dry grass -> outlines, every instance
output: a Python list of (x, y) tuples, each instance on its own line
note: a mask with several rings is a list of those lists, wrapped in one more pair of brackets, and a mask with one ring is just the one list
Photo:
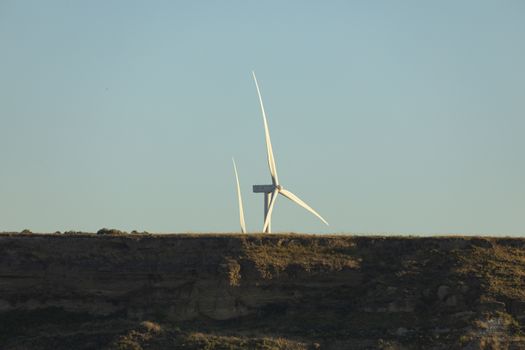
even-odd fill
[(126, 334), (118, 336), (114, 342), (109, 346), (109, 350), (132, 350), (155, 349), (175, 349), (198, 350), (242, 350), (246, 349), (257, 350), (305, 350), (308, 348), (306, 344), (299, 342), (282, 338), (261, 337), (253, 338), (241, 336), (232, 336), (218, 335), (200, 332), (193, 332), (187, 333), (177, 328), (166, 327), (165, 331), (161, 329), (160, 325), (150, 321), (141, 322), (140, 330), (133, 329), (126, 332)]
[(144, 330), (150, 333), (154, 333), (156, 334), (161, 332), (162, 330), (161, 326), (158, 323), (150, 321), (144, 321), (142, 322), (141, 323), (141, 327), (142, 326)]
[(489, 293), (493, 295), (515, 300), (525, 300), (525, 289), (522, 288), (525, 280), (525, 250), (521, 248), (498, 244), (496, 240), (491, 247), (484, 247), (474, 246), (469, 254), (461, 257), (461, 265), (458, 270), (466, 275), (476, 276), (482, 280)]
[(350, 239), (346, 239), (342, 238), (338, 239), (314, 238), (305, 239), (304, 237), (284, 236), (280, 236), (269, 238), (262, 238), (258, 237), (243, 239), (244, 252), (249, 260), (254, 262), (262, 277), (266, 279), (270, 279), (277, 275), (288, 267), (293, 266), (298, 266), (308, 272), (317, 271), (340, 271), (344, 269), (355, 269), (359, 267), (361, 260), (352, 254), (356, 244)]
[(240, 285), (241, 277), (240, 270), (241, 272), (241, 267), (239, 263), (235, 260), (231, 258), (226, 258), (227, 262), (228, 270), (228, 274), (229, 284), (232, 286), (238, 287)]
[(263, 350), (306, 350), (307, 346), (302, 343), (281, 338), (249, 338), (230, 336), (219, 336), (201, 333), (192, 333), (187, 338), (187, 344), (189, 345), (188, 349), (197, 349), (210, 350), (214, 349), (221, 350), (240, 350), (244, 349)]

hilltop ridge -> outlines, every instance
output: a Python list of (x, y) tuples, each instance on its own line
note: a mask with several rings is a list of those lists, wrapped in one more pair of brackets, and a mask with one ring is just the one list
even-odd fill
[(89, 234), (51, 235), (0, 233), (0, 348), (5, 349), (205, 349), (474, 349), (525, 348), (525, 238), (462, 237), (382, 237), (279, 234), (263, 235), (215, 234), (173, 235), (95, 235)]

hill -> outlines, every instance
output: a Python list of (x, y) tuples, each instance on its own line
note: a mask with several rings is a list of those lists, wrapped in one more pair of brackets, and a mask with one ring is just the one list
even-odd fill
[(268, 235), (110, 235), (76, 234), (66, 235), (0, 234), (0, 349), (368, 349), (525, 349), (525, 239), (466, 237), (367, 237), (282, 234)]

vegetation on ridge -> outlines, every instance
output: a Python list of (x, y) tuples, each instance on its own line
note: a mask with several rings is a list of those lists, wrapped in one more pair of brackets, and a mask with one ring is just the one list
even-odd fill
[(311, 272), (315, 270), (323, 272), (330, 271), (339, 271), (345, 269), (355, 269), (359, 267), (360, 259), (349, 253), (355, 250), (355, 242), (348, 239), (335, 239), (331, 238), (325, 239), (319, 238), (312, 240), (306, 240), (299, 237), (289, 236), (279, 237), (275, 239), (262, 236), (255, 236), (243, 239), (243, 251), (247, 259), (254, 262), (262, 277), (266, 279), (270, 279), (286, 269), (290, 267), (296, 266), (307, 272)]

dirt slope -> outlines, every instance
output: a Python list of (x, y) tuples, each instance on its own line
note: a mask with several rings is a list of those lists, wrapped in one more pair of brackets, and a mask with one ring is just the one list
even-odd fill
[(525, 239), (454, 237), (419, 238), (294, 235), (130, 235), (123, 236), (2, 234), (0, 238), (0, 349), (344, 349), (525, 349)]

